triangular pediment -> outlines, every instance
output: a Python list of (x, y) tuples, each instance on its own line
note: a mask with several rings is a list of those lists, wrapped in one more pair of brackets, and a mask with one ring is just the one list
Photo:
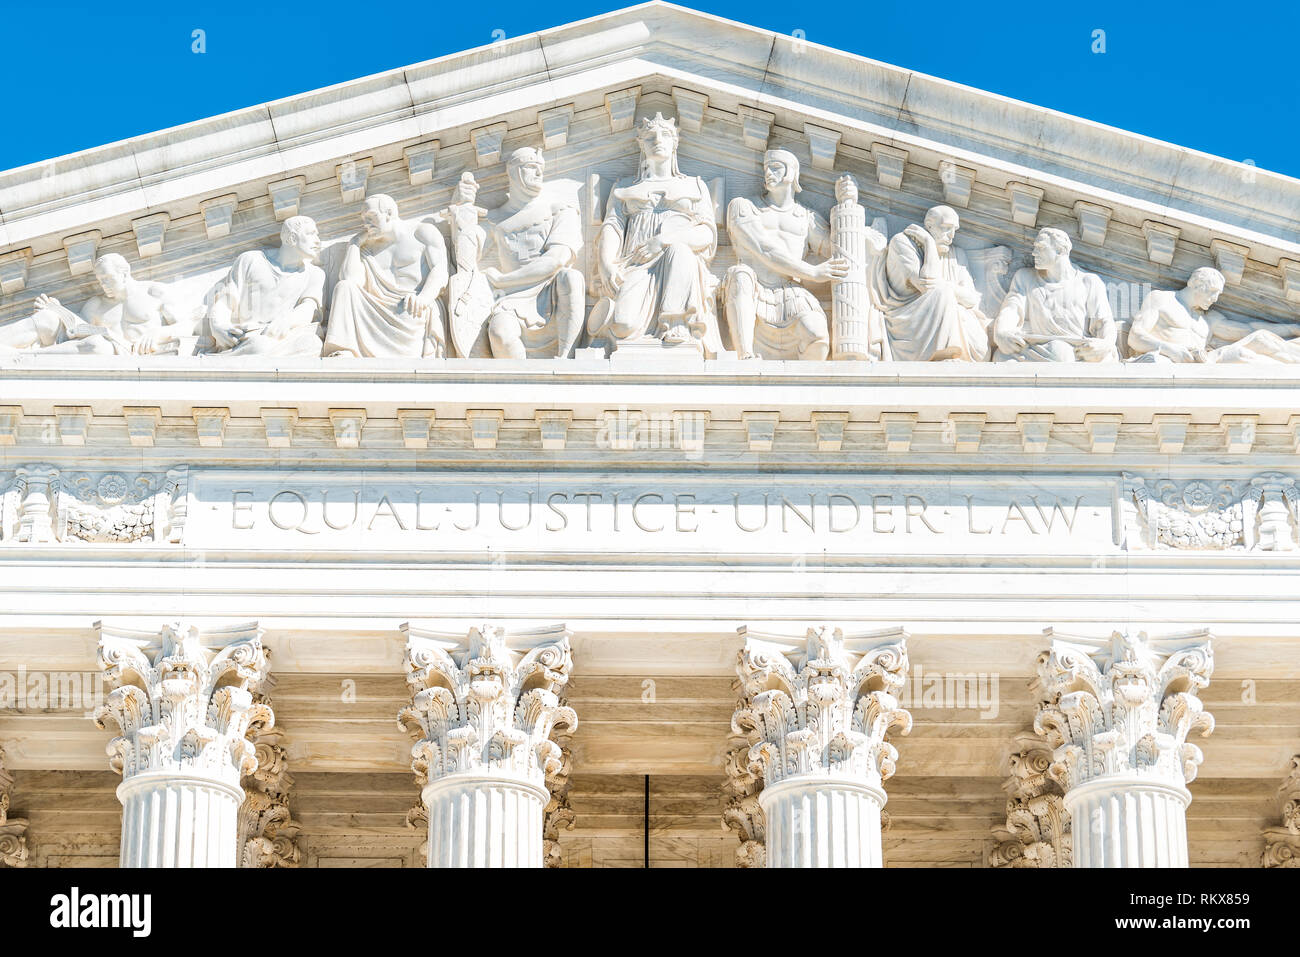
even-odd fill
[[(424, 217), (444, 210), (463, 171), (474, 173), (485, 205), (499, 203), (505, 188), (504, 158), (521, 145), (544, 148), (548, 178), (576, 181), (587, 233), (595, 229), (610, 182), (636, 170), (632, 118), (661, 111), (679, 120), (681, 168), (711, 184), (721, 223), (727, 200), (757, 192), (764, 148), (789, 148), (803, 163), (804, 203), (824, 213), (834, 201), (834, 179), (846, 172), (857, 178), (866, 212), (896, 233), (939, 202), (959, 208), (963, 222), (958, 244), (974, 249), (1003, 245), (1022, 265), (1039, 227), (1060, 226), (1075, 239), (1074, 260), (1118, 288), (1178, 288), (1196, 267), (1215, 264), (1229, 279), (1219, 307), (1228, 314), (1287, 323), (1300, 317), (1300, 246), (1292, 232), (1300, 211), (1299, 181), (788, 37), (662, 3), (652, 3), (0, 174), (0, 323), (25, 315), (39, 292), (76, 304), (93, 293), (92, 257), (121, 252), (139, 278), (177, 283), (187, 296), (201, 297), (241, 251), (272, 243), (282, 219), (294, 211), (313, 216), (328, 247), (356, 232), (363, 195), (383, 192), (395, 197), (404, 217)], [(724, 227), (714, 272), (733, 262)]]

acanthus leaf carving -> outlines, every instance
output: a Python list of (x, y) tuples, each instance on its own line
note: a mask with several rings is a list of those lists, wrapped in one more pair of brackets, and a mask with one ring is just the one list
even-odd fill
[(568, 734), (577, 728), (577, 714), (559, 699), (573, 666), (567, 629), (559, 628), (509, 635), (498, 626), (484, 625), (471, 628), (466, 639), (422, 631), (406, 625), (408, 683), (412, 691), (412, 704), (399, 712), (398, 725), (418, 738), (412, 750), (412, 767), (421, 786), (452, 773), (488, 771), (517, 776), (543, 786), (546, 776), (558, 773), (564, 764), (560, 746), (550, 739), (553, 733)]
[(1198, 693), (1208, 685), (1213, 668), (1212, 639), (1207, 631), (1159, 638), (1116, 632), (1108, 639), (1058, 636), (1049, 629), (1050, 649), (1039, 655), (1037, 688), (1041, 702), (1034, 729), (1053, 749), (1053, 760), (1047, 772), (1066, 791), (1095, 779), (1111, 776), (1148, 780), (1182, 789), (1195, 778), (1203, 754), (1188, 738), (1195, 732), (1207, 737), (1215, 727), (1212, 715), (1204, 709)]
[(1010, 773), (1003, 786), (1008, 796), (1005, 825), (993, 829), (995, 843), (989, 862), (995, 867), (1067, 868), (1072, 866), (1071, 821), (1060, 784), (1048, 776), (1054, 757), (1051, 749), (1035, 732), (1029, 731), (1015, 735), (1009, 759)]
[(908, 662), (905, 637), (897, 633), (846, 638), (838, 627), (809, 628), (801, 648), (748, 634), (738, 660), (741, 701), (733, 717), (732, 732), (749, 741), (748, 771), (762, 777), (765, 787), (796, 776), (809, 775), (878, 784), (894, 774), (898, 751), (885, 738), (894, 729), (905, 735), (911, 728), (911, 714), (899, 706), (897, 696), (907, 678)]
[(1264, 834), (1265, 847), (1261, 857), (1261, 866), (1268, 868), (1300, 868), (1300, 753), (1292, 757), (1287, 775), (1278, 791), (1278, 806), (1282, 825), (1266, 828)]
[(110, 691), (106, 703), (95, 710), (94, 722), (103, 729), (111, 719), (122, 732), (107, 745), (111, 768), (128, 779), (144, 772), (188, 773), (203, 776), (237, 787), (242, 777), (258, 769), (257, 750), (247, 737), (250, 730), (261, 734), (274, 725), (272, 710), (254, 696), (267, 676), (267, 661), (261, 640), (261, 630), (255, 623), (210, 633), (180, 622), (166, 625), (155, 635), (114, 629), (97, 623), (99, 663)]
[(9, 817), (11, 794), (14, 779), (4, 766), (4, 750), (0, 747), (0, 866), (17, 868), (28, 867), (30, 852), (27, 843), (28, 820)]
[[(245, 798), (239, 812), (239, 828), (240, 866), (246, 868), (294, 868), (300, 866), (302, 856), (298, 841), (302, 826), (293, 818), (289, 802), (294, 777), (289, 773), (288, 754), (282, 730), (259, 722), (248, 731), (256, 754), (257, 767), (242, 778)], [(258, 691), (254, 696), (256, 703), (272, 712), (270, 699), (264, 691)], [(274, 679), (268, 678), (264, 684), (270, 687)]]

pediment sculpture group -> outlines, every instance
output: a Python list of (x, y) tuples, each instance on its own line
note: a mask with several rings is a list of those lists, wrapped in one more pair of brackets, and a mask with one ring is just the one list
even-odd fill
[[(448, 210), (421, 220), (403, 220), (392, 197), (374, 194), (365, 200), (360, 230), (324, 264), (316, 223), (302, 215), (283, 222), (279, 248), (244, 252), (197, 306), (182, 306), (167, 284), (136, 280), (123, 256), (106, 253), (93, 264), (100, 291), (75, 312), (47, 295), (37, 296), (31, 315), (0, 326), (0, 352), (30, 351), (60, 354), (176, 354), (187, 336), (203, 354), (244, 356), (567, 358), (580, 342), (612, 350), (634, 343), (693, 350), (709, 358), (724, 354), (723, 322), (739, 359), (1119, 362), (1118, 330), (1103, 280), (1071, 263), (1071, 238), (1059, 228), (1039, 230), (1028, 266), (1005, 281), (1012, 254), (1005, 246), (971, 253), (953, 244), (961, 222), (952, 207), (938, 206), (891, 238), (868, 222), (851, 175), (839, 178), (829, 218), (799, 202), (799, 160), (782, 148), (764, 153), (762, 196), (734, 198), (726, 209), (726, 228), (738, 261), (720, 278), (709, 269), (719, 244), (714, 202), (705, 180), (679, 170), (677, 123), (658, 114), (638, 122), (639, 172), (612, 185), (594, 247), (593, 308), (586, 310), (588, 281), (578, 267), (585, 242), (575, 189), (546, 184), (541, 150), (518, 148), (507, 158), (508, 194), (501, 207), (481, 209), (472, 173), (463, 174)], [(1300, 338), (1283, 338), (1274, 322), (1231, 320), (1213, 308), (1225, 284), (1219, 270), (1202, 266), (1177, 291), (1153, 291), (1144, 299), (1128, 330), (1129, 362), (1300, 362)], [(814, 290), (829, 287), (830, 316)], [(498, 265), (483, 267), (484, 254), (494, 247)]]

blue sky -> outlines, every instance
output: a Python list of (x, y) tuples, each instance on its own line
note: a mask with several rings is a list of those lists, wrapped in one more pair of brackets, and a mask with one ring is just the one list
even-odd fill
[[(857, 7), (843, 2), (796, 3), (716, 1), (682, 4), (786, 34), (801, 29), (809, 40), (1201, 150), (1300, 178), (1300, 85), (1295, 58), (1300, 45), (1300, 0), (1262, 0), (1252, 4), (1127, 2), (996, 3), (944, 0), (880, 0)], [(6, 0), (0, 46), (7, 85), (0, 169), (6, 169), (488, 43), (497, 35), (515, 36), (615, 9), (618, 2), (528, 2), (413, 3), (408, 0), (318, 0), (302, 5), (205, 1), (186, 5), (140, 0), (119, 4), (81, 0), (22, 5)], [(206, 53), (192, 53), (192, 31), (205, 30)], [(1093, 52), (1097, 30), (1104, 31), (1105, 53)]]

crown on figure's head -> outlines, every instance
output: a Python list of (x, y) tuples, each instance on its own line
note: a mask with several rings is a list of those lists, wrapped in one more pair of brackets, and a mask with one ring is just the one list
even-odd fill
[(665, 118), (661, 112), (657, 112), (653, 117), (643, 116), (636, 126), (636, 133), (638, 137), (657, 128), (667, 130), (677, 135), (678, 131), (675, 118), (670, 117)]

